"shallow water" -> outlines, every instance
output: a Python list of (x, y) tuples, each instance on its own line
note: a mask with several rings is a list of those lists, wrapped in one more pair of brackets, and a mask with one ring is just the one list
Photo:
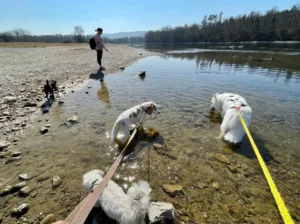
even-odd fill
[[(208, 117), (211, 97), (215, 92), (235, 92), (246, 98), (253, 111), (252, 124), (250, 130), (285, 201), (295, 221), (300, 221), (300, 183), (298, 175), (300, 170), (300, 142), (299, 138), (300, 128), (299, 110), (300, 106), (300, 80), (299, 65), (291, 60), (289, 66), (282, 62), (280, 55), (274, 56), (274, 61), (249, 61), (243, 58), (250, 56), (244, 52), (236, 55), (212, 52), (180, 54), (176, 53), (159, 56), (149, 57), (139, 61), (124, 71), (106, 76), (103, 82), (93, 81), (81, 90), (64, 97), (65, 105), (52, 107), (50, 114), (42, 116), (42, 123), (34, 122), (35, 126), (18, 145), (24, 155), (21, 165), (9, 164), (1, 168), (6, 178), (18, 171), (39, 175), (28, 183), (37, 193), (36, 198), (29, 197), (21, 200), (17, 197), (7, 196), (8, 203), (3, 214), (8, 214), (11, 207), (21, 201), (29, 201), (31, 207), (28, 214), (35, 217), (39, 212), (54, 213), (60, 217), (66, 217), (83, 196), (81, 189), (82, 176), (87, 170), (96, 169), (107, 170), (119, 152), (110, 146), (109, 134), (117, 116), (126, 109), (142, 102), (153, 100), (161, 106), (161, 115), (148, 118), (144, 126), (154, 128), (161, 134), (155, 141), (164, 145), (163, 149), (154, 149), (153, 142), (139, 142), (134, 153), (127, 156), (114, 177), (115, 181), (126, 189), (132, 182), (143, 179), (149, 181), (152, 189), (151, 200), (172, 202), (176, 209), (176, 222), (197, 223), (282, 223), (276, 205), (246, 136), (240, 149), (233, 150), (223, 141), (214, 139), (220, 134), (220, 124), (213, 124)], [(162, 189), (162, 185), (171, 183), (183, 186), (184, 194), (171, 198)], [(55, 190), (51, 190), (51, 177), (57, 174), (63, 178), (61, 186)], [(38, 132), (39, 127), (46, 123), (47, 118), (51, 124), (50, 132), (42, 136)], [(218, 162), (214, 156), (219, 152), (230, 158), (230, 165)], [(61, 125), (71, 115), (77, 115), (79, 123), (72, 125)], [(141, 69), (147, 71), (146, 79), (142, 79), (137, 75)], [(218, 182), (221, 189), (216, 189), (211, 186), (213, 182)], [(266, 55), (255, 56), (262, 58)]]

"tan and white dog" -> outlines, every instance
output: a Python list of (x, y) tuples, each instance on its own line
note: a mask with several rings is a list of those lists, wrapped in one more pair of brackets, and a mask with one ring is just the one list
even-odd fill
[(130, 129), (133, 128), (140, 122), (140, 126), (142, 127), (145, 119), (145, 113), (148, 115), (152, 115), (152, 114), (156, 115), (160, 114), (160, 112), (157, 108), (157, 106), (154, 102), (150, 101), (152, 102), (146, 102), (139, 105), (133, 107), (125, 111), (121, 114), (120, 114), (115, 123), (112, 130), (111, 137), (112, 142), (115, 141), (119, 143), (124, 144), (127, 140), (130, 135)]
[[(101, 196), (97, 201), (94, 207), (101, 207), (107, 216), (115, 220), (121, 224), (144, 224), (147, 211), (150, 204), (150, 197), (151, 189), (147, 181), (140, 181), (132, 185), (128, 190), (126, 194), (120, 186), (113, 181), (111, 179)], [(100, 184), (103, 178), (104, 173), (100, 170), (91, 170), (83, 175), (83, 187), (88, 193), (95, 187)]]
[(217, 93), (213, 95), (211, 102), (212, 104), (210, 109), (220, 111), (223, 119), (221, 126), (221, 136), (223, 136), (225, 140), (231, 143), (236, 144), (241, 143), (244, 135), (245, 135), (245, 131), (242, 125), (238, 114), (235, 108), (239, 108), (240, 111), (246, 123), (247, 127), (249, 127), (251, 123), (252, 111), (251, 107), (248, 104), (244, 98), (237, 94), (227, 93), (221, 94)]

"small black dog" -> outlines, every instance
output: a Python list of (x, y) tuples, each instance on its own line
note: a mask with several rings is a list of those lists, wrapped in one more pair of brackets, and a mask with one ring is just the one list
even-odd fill
[(49, 100), (49, 96), (51, 100), (52, 99), (53, 102), (55, 99), (54, 91), (58, 91), (57, 84), (58, 83), (54, 80), (49, 80), (51, 81), (46, 80), (46, 85), (44, 85), (44, 92), (49, 103), (51, 106), (51, 102)]

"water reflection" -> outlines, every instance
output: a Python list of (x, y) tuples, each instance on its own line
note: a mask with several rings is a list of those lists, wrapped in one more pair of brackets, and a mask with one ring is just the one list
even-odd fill
[[(271, 71), (277, 70), (278, 71), (286, 71), (285, 79), (286, 77), (286, 83), (288, 83), (290, 79), (300, 79), (300, 66), (299, 62), (300, 60), (300, 56), (295, 56), (276, 54), (272, 56), (268, 53), (247, 53), (243, 52), (239, 53), (235, 52), (203, 52), (195, 54), (194, 53), (190, 53), (178, 54), (180, 53), (173, 54), (169, 54), (171, 57), (176, 58), (185, 59), (191, 61), (195, 61), (197, 69), (200, 70), (207, 68), (210, 68), (214, 65), (219, 67), (224, 65), (229, 66), (234, 70), (238, 70), (246, 66), (255, 71), (260, 68), (265, 68)], [(273, 75), (276, 73), (264, 73), (264, 75)]]
[(97, 93), (99, 100), (100, 100), (105, 103), (106, 103), (109, 108), (111, 105), (109, 91), (107, 87), (107, 86), (103, 80), (101, 83), (100, 81), (100, 87), (101, 87), (99, 91)]

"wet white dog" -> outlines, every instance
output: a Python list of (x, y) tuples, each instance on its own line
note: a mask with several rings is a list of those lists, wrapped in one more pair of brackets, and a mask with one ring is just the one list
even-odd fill
[[(113, 181), (109, 181), (107, 186), (101, 196), (97, 201), (94, 207), (101, 207), (103, 209), (107, 216), (115, 220), (121, 224), (145, 224), (145, 218), (150, 202), (150, 197), (151, 189), (147, 181), (140, 181), (133, 184), (128, 190), (126, 195), (122, 188), (117, 184)], [(83, 175), (83, 186), (85, 190), (89, 192), (102, 181), (103, 177), (103, 172), (99, 170), (92, 170)]]
[(225, 140), (231, 143), (236, 144), (242, 142), (243, 136), (245, 135), (245, 131), (240, 120), (240, 118), (236, 110), (236, 107), (240, 107), (240, 111), (246, 123), (247, 127), (249, 127), (251, 123), (252, 110), (244, 98), (237, 94), (227, 93), (220, 94), (217, 93), (213, 95), (211, 102), (212, 104), (210, 109), (220, 111), (223, 119), (221, 126), (221, 136), (223, 136)]
[(145, 116), (142, 115), (145, 113), (148, 115), (153, 115), (151, 114), (157, 115), (161, 112), (157, 109), (157, 105), (153, 102), (146, 102), (139, 105), (133, 107), (125, 111), (121, 114), (120, 114), (115, 123), (112, 130), (111, 136), (111, 140), (114, 141), (124, 144), (130, 135), (130, 129), (136, 126), (141, 119), (142, 119), (140, 125), (142, 128), (145, 117)]

